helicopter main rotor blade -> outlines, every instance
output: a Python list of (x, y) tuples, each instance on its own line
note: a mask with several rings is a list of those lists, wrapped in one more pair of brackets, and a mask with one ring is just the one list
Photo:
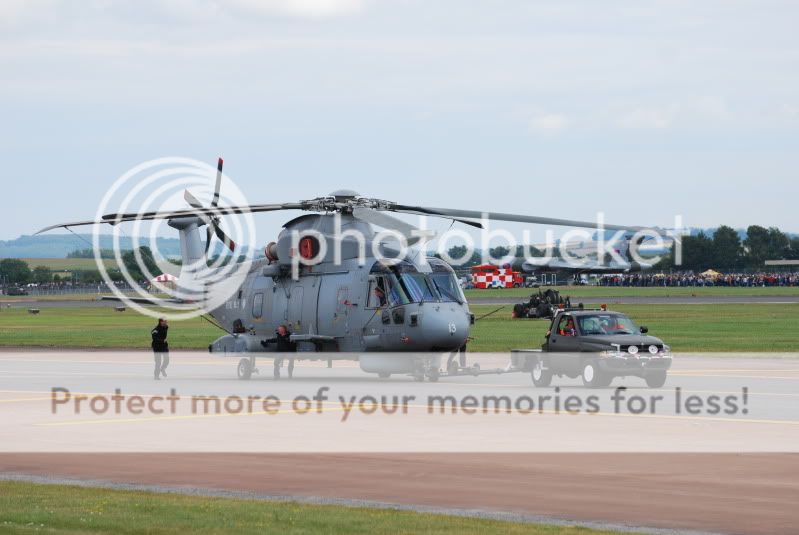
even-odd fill
[(45, 227), (33, 234), (36, 235), (52, 230), (59, 228), (68, 228), (78, 226), (83, 226), (99, 224), (106, 224), (110, 222), (106, 221), (95, 221), (92, 220), (88, 221), (83, 221), (57, 224)]
[(113, 224), (123, 222), (141, 220), (170, 219), (183, 217), (204, 216), (210, 216), (215, 217), (236, 214), (255, 213), (286, 210), (301, 210), (305, 208), (302, 203), (285, 203), (283, 204), (268, 204), (214, 207), (200, 207), (188, 209), (169, 211), (113, 214), (107, 214), (102, 216), (102, 222)]
[[(599, 227), (598, 222), (593, 222), (516, 214), (492, 212), (485, 212), (469, 210), (442, 208), (396, 205), (396, 208), (405, 211), (412, 211), (453, 218), (457, 217), (503, 221), (540, 224), (573, 227), (590, 228), (594, 229)], [(636, 231), (646, 227), (608, 224), (604, 224), (602, 228), (609, 230), (631, 230)]]
[(482, 229), (483, 225), (478, 222), (445, 215), (426, 208), (402, 205), (392, 205), (389, 211), (391, 211), (416, 215), (425, 215), (445, 218), (477, 228)]
[(360, 207), (354, 207), (352, 213), (355, 218), (390, 230), (396, 231), (406, 239), (408, 246), (414, 245), (424, 239), (429, 239), (429, 237), (420, 234), (420, 229), (412, 225), (385, 213), (368, 208)]
[(277, 211), (286, 210), (301, 210), (306, 209), (302, 203), (287, 203), (283, 204), (274, 204), (210, 207), (197, 207), (189, 209), (171, 211), (112, 214), (103, 215), (99, 221), (92, 220), (55, 224), (39, 230), (36, 234), (59, 228), (65, 228), (98, 224), (106, 224), (115, 225), (119, 223), (141, 220), (172, 219), (191, 217), (201, 217), (205, 219), (209, 217), (218, 217), (226, 215)]

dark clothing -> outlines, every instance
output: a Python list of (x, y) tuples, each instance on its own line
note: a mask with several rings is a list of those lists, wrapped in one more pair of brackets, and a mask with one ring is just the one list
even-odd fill
[(151, 346), (154, 352), (161, 353), (166, 353), (169, 351), (167, 337), (168, 326), (157, 325), (151, 332), (152, 339)]
[(290, 340), (291, 333), (287, 332), (285, 335), (275, 334), (275, 337), (265, 340), (261, 342), (262, 346), (267, 347), (267, 344), (273, 343), (277, 343), (276, 350), (278, 352), (297, 352), (297, 343)]
[[(262, 341), (261, 344), (266, 349), (270, 343), (276, 343), (276, 352), (281, 353), (291, 353), (297, 351), (297, 343), (290, 340), (291, 334), (288, 330), (284, 336), (276, 332), (275, 337)], [(283, 357), (276, 357), (274, 361), (274, 377), (278, 380), (280, 377), (280, 371), (283, 361)], [(289, 358), (288, 372), (290, 379), (293, 375), (294, 363), (294, 358)]]
[(169, 351), (167, 339), (168, 326), (158, 324), (151, 332), (152, 339), (151, 346), (154, 352), (154, 378), (159, 379), (162, 373), (166, 378), (166, 369), (169, 364)]

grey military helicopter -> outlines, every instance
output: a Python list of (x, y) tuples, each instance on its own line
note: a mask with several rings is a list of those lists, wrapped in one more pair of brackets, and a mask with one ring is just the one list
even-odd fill
[[(422, 239), (414, 226), (388, 214), (396, 213), (445, 218), (482, 229), (477, 219), (595, 228), (596, 223), (523, 215), (419, 206), (363, 197), (353, 191), (341, 190), (324, 197), (290, 203), (218, 206), (223, 163), (220, 157), (212, 205), (204, 206), (187, 190), (184, 195), (190, 209), (135, 213), (106, 214), (98, 221), (83, 221), (53, 225), (39, 231), (103, 223), (113, 225), (133, 221), (163, 219), (179, 232), (183, 267), (206, 261), (213, 235), (233, 252), (238, 245), (221, 229), (221, 218), (226, 215), (291, 210), (310, 212), (286, 222), (276, 240), (265, 247), (264, 258), (254, 260), (242, 284), (224, 304), (206, 312), (226, 334), (209, 344), (209, 352), (238, 357), (237, 377), (248, 380), (256, 370), (256, 357), (277, 356), (275, 345), (260, 343), (272, 336), (279, 325), (288, 325), (299, 351), (292, 358), (328, 361), (354, 358), (362, 370), (386, 378), (394, 374), (410, 374), (417, 380), (438, 380), (443, 356), (465, 351), (474, 319), (453, 270), (445, 261), (413, 250), (389, 263), (382, 259), (401, 249), (391, 239), (375, 244), (384, 257), (377, 259), (371, 246), (376, 238), (375, 226), (392, 230), (412, 245)], [(177, 285), (189, 284), (194, 272), (183, 268)], [(297, 256), (315, 261), (300, 264), (298, 273), (291, 273)], [(176, 300), (138, 299), (150, 305), (167, 304)], [(424, 358), (396, 358), (399, 353), (425, 354)], [(605, 225), (605, 229), (633, 229), (637, 227)], [(366, 248), (352, 235), (359, 234), (366, 238)], [(203, 245), (199, 229), (206, 225), (206, 239)]]

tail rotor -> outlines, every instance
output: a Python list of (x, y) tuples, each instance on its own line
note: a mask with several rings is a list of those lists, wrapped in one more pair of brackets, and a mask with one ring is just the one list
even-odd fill
[[(220, 219), (219, 215), (209, 215), (204, 217), (207, 225), (206, 232), (205, 255), (207, 258), (212, 236), (215, 235), (231, 252), (235, 252), (236, 244), (220, 227)], [(218, 162), (214, 193), (210, 207), (211, 210), (217, 208), (219, 203), (221, 184), (222, 180), (223, 160), (220, 156)], [(202, 204), (189, 190), (184, 190), (184, 198), (189, 205), (196, 209), (202, 209), (206, 208)]]

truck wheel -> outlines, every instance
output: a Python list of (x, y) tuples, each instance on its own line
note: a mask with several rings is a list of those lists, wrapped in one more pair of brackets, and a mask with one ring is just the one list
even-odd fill
[(382, 373), (378, 373), (378, 377), (382, 379), (387, 379), (391, 377), (391, 373), (381, 372)]
[(596, 362), (592, 360), (585, 363), (582, 372), (582, 381), (585, 386), (591, 388), (596, 388), (608, 386), (613, 378), (603, 373)]
[(238, 364), (237, 371), (238, 378), (242, 380), (247, 380), (251, 378), (252, 372), (252, 368), (251, 363), (249, 358), (241, 358)]
[(647, 374), (645, 377), (645, 381), (650, 388), (658, 388), (662, 387), (665, 383), (667, 378), (667, 373), (664, 369), (664, 371), (659, 371)]
[(550, 385), (553, 376), (552, 371), (543, 367), (542, 359), (538, 358), (534, 364), (531, 372), (531, 376), (533, 383), (536, 387), (546, 387)]

